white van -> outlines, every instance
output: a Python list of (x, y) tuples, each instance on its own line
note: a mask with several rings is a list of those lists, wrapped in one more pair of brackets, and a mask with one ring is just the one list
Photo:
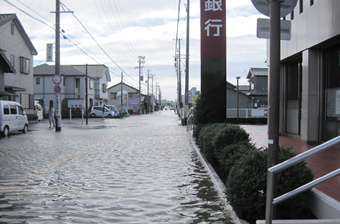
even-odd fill
[(7, 136), (10, 131), (23, 131), (25, 134), (28, 130), (28, 122), (27, 117), (24, 110), (23, 110), (21, 105), (19, 103), (12, 101), (1, 101), (0, 99), (0, 132), (5, 136)]

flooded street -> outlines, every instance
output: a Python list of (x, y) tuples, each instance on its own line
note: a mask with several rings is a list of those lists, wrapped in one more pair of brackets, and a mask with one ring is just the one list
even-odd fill
[(180, 123), (173, 111), (163, 111), (147, 115), (133, 116), (122, 119), (89, 119), (89, 125), (82, 124), (81, 119), (73, 120), (73, 124), (68, 120), (62, 120), (62, 132), (56, 132), (48, 127), (48, 121), (30, 125), (28, 134), (12, 134), (6, 138), (0, 136), (0, 223), (234, 223), (230, 217), (230, 212), (226, 207), (224, 201), (217, 192), (206, 169), (200, 160), (189, 139), (184, 127)]

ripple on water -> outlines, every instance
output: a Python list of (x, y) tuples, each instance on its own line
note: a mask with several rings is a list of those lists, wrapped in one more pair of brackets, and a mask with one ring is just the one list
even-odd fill
[[(223, 201), (218, 195), (208, 174), (189, 142), (182, 126), (178, 125), (177, 116), (138, 116), (120, 120), (115, 119), (106, 121), (105, 127), (99, 126), (91, 129), (78, 126), (73, 128), (63, 128), (62, 132), (56, 135), (51, 132), (37, 130), (31, 135), (18, 135), (21, 141), (13, 141), (11, 137), (8, 150), (0, 149), (0, 222), (7, 223), (162, 223), (232, 223)], [(141, 122), (138, 117), (143, 118)]]

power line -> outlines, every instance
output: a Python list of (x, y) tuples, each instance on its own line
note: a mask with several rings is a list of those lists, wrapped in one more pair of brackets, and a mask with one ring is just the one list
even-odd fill
[(12, 3), (7, 0), (3, 0), (13, 7), (17, 9), (28, 16), (34, 19), (35, 20), (36, 20), (55, 30), (55, 27), (51, 26), (45, 22), (35, 17), (23, 10), (18, 7)]
[[(127, 74), (113, 59), (109, 56), (107, 52), (103, 49), (92, 35), (86, 28), (83, 24), (78, 18), (78, 17), (73, 14), (75, 13), (72, 13), (72, 14), (77, 20), (88, 34), (89, 34), (92, 39), (97, 45), (105, 54), (118, 68), (126, 74)], [(71, 12), (71, 11), (66, 5), (61, 2), (60, 3), (64, 6)]]
[(177, 26), (176, 37), (175, 52), (175, 56), (177, 52), (178, 38), (179, 23), (180, 13), (180, 8), (181, 0), (179, 0), (178, 7), (178, 11)]
[[(33, 19), (42, 23), (55, 31), (55, 26), (54, 28), (53, 23), (32, 9), (28, 6), (18, 0), (18, 2), (33, 12), (38, 16), (42, 17), (44, 19), (52, 25), (50, 25), (44, 21), (34, 16), (17, 6), (7, 0), (3, 0), (6, 2), (10, 5)], [(84, 29), (90, 36), (92, 39), (98, 46), (114, 64), (125, 73), (128, 77), (132, 79), (133, 81), (138, 82), (133, 78), (130, 75), (132, 72), (129, 74), (122, 69), (108, 54), (99, 44), (78, 18), (78, 17), (73, 14), (75, 13), (72, 13), (73, 15), (78, 21)], [(61, 33), (65, 40), (66, 39), (79, 49), (82, 52), (89, 57), (94, 61), (99, 64), (97, 60), (80, 47), (79, 45), (81, 45), (77, 40), (70, 35), (66, 35), (64, 30), (60, 28), (60, 35)], [(61, 3), (61, 5), (71, 12), (71, 11), (65, 4)], [(95, 55), (90, 50), (83, 46), (82, 47), (84, 48), (93, 55)], [(120, 77), (120, 75), (116, 74), (111, 70), (110, 71), (111, 73), (118, 77)], [(112, 68), (111, 66), (112, 70), (116, 70)]]

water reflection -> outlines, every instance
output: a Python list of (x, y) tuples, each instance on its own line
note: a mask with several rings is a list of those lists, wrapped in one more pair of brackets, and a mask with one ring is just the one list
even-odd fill
[[(178, 124), (176, 116), (161, 116), (143, 117), (143, 121), (139, 121), (137, 116), (122, 121), (116, 120), (106, 121), (105, 125), (111, 128), (95, 128), (79, 128), (79, 126), (64, 126), (62, 132), (57, 134), (45, 130), (30, 132), (26, 135), (17, 135), (13, 138), (3, 139), (2, 144), (7, 146), (0, 148), (0, 223), (232, 223), (223, 200), (219, 196), (213, 185), (208, 174), (188, 140), (184, 128)], [(158, 125), (149, 125), (153, 122)]]

